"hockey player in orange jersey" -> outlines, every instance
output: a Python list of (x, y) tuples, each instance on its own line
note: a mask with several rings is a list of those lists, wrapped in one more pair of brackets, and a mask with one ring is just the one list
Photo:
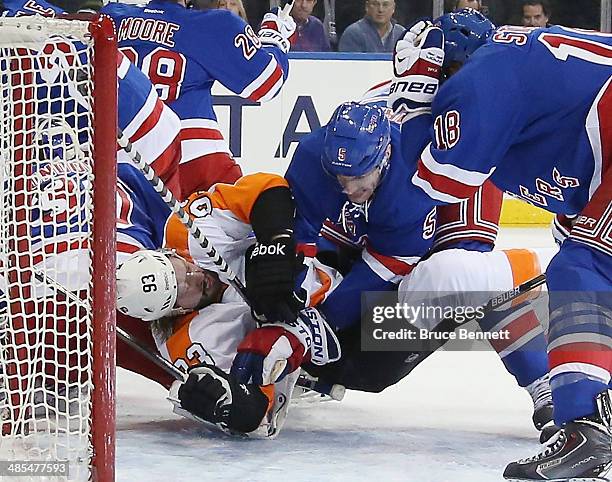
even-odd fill
[[(190, 374), (185, 383), (176, 382), (171, 388), (170, 397), (181, 414), (187, 413), (232, 431), (251, 432), (257, 429), (267, 436), (275, 436), (282, 425), (302, 360), (322, 365), (339, 358), (340, 352), (334, 333), (314, 308), (301, 309), (305, 315), (290, 323), (267, 323), (263, 329), (267, 336), (243, 338), (258, 326), (251, 309), (225, 280), (205, 251), (179, 220), (168, 212), (166, 217), (156, 215), (148, 218), (163, 228), (163, 243), (154, 247), (162, 250), (141, 249), (144, 245), (136, 224), (119, 230), (123, 254), (119, 254), (118, 283), (118, 311), (151, 323), (150, 327), (161, 355)], [(325, 299), (342, 278), (336, 271), (311, 258), (303, 260), (296, 258), (292, 232), (293, 220), (293, 202), (286, 181), (277, 175), (259, 173), (242, 177), (234, 184), (217, 184), (210, 191), (193, 194), (184, 207), (196, 226), (202, 231), (240, 279), (246, 279), (249, 298), (255, 301), (254, 311), (265, 314), (268, 320), (275, 318), (279, 304), (290, 305), (297, 309), (315, 304)], [(240, 385), (229, 372), (236, 353), (241, 353), (258, 366), (261, 377)], [(304, 297), (300, 302), (294, 301), (294, 286), (297, 282)]]

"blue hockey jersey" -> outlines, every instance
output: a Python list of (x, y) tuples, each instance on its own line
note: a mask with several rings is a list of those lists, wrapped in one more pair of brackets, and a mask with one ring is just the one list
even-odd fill
[(288, 76), (288, 56), (276, 46), (263, 46), (253, 29), (237, 16), (224, 9), (214, 9), (202, 11), (188, 9), (176, 3), (162, 0), (153, 0), (143, 8), (131, 5), (110, 3), (101, 10), (115, 20), (120, 50), (150, 78), (162, 100), (176, 112), (182, 121), (182, 164), (207, 157), (206, 162), (222, 161), (231, 155), (228, 144), (223, 138), (214, 112), (211, 91), (214, 82), (218, 81), (234, 93), (256, 102), (265, 102), (277, 95)]
[(321, 307), (329, 322), (341, 329), (358, 322), (360, 318), (360, 297), (363, 290), (391, 290), (431, 247), (435, 228), (435, 209), (432, 202), (422, 191), (410, 187), (410, 180), (416, 169), (416, 160), (428, 137), (429, 116), (421, 116), (415, 120), (410, 133), (400, 133), (398, 125), (392, 124), (390, 167), (370, 200), (362, 205), (352, 204), (341, 190), (339, 182), (324, 172), (321, 162), (325, 131), (323, 127), (306, 136), (298, 146), (285, 176), (289, 183), (296, 202), (295, 236), (298, 247), (307, 255), (314, 256), (320, 230), (326, 219), (339, 224), (354, 238), (363, 238), (365, 245), (361, 259), (354, 264), (349, 273)]
[[(45, 54), (34, 55), (38, 99), (37, 114), (43, 121), (65, 123), (67, 127), (54, 136), (65, 136), (67, 132), (74, 132), (74, 136), (56, 140), (62, 148), (47, 155), (48, 161), (41, 160), (31, 182), (41, 193), (29, 215), (34, 260), (41, 258), (44, 249), (50, 250), (50, 245), (55, 244), (54, 253), (87, 248), (87, 238), (79, 239), (77, 244), (63, 241), (75, 238), (75, 232), (87, 233), (88, 225), (85, 221), (86, 183), (91, 182), (88, 172), (79, 172), (79, 162), (66, 163), (70, 160), (66, 147), (77, 153), (81, 151), (78, 145), (87, 140), (77, 138), (76, 132), (86, 133), (89, 118), (81, 102), (73, 98), (79, 91), (70, 87), (71, 83), (68, 75), (60, 69), (54, 69), (55, 63), (62, 68), (62, 52), (77, 55), (85, 62), (84, 46), (78, 42), (68, 42), (62, 39), (50, 39), (43, 49)], [(160, 101), (149, 79), (122, 54), (117, 52), (118, 110), (118, 128), (129, 139), (135, 149), (165, 183), (178, 196), (179, 192), (178, 165), (180, 157), (180, 121), (174, 112)], [(132, 162), (130, 156), (121, 148), (117, 154), (119, 179), (117, 189), (118, 245), (120, 251), (125, 244), (154, 248), (160, 244), (164, 233), (157, 225), (168, 217), (169, 210)], [(60, 8), (48, 13), (46, 3), (39, 1), (8, 1), (4, 2), (4, 16), (18, 16), (31, 14), (32, 10), (50, 16), (63, 13)], [(58, 169), (66, 169), (65, 165), (74, 170), (58, 177)], [(36, 127), (45, 135), (44, 123)], [(47, 144), (54, 145), (55, 139), (49, 138)], [(59, 156), (62, 162), (54, 162), (53, 158)]]
[[(178, 165), (181, 156), (180, 141), (180, 122), (176, 115), (160, 101), (149, 79), (122, 54), (118, 52), (117, 61), (118, 91), (118, 128), (130, 141), (146, 162), (150, 164), (178, 198), (179, 194)], [(51, 71), (57, 66), (61, 68), (53, 75), (62, 75), (62, 53), (61, 40), (50, 39), (44, 50), (46, 55), (37, 60), (40, 64), (35, 69), (40, 77), (36, 81), (40, 86), (37, 90), (39, 100), (37, 107), (39, 114), (60, 112), (72, 127), (84, 132), (87, 126), (81, 124), (88, 119), (78, 99), (78, 91), (70, 87), (73, 83), (66, 77), (60, 83), (58, 78), (41, 77), (46, 71)], [(45, 16), (53, 16), (65, 13), (60, 8), (52, 6), (43, 0), (4, 0), (2, 16), (14, 17), (36, 13)], [(65, 43), (70, 54), (79, 55), (82, 62), (86, 62), (83, 46), (79, 42)], [(132, 163), (130, 156), (123, 150), (118, 150), (118, 163)], [(43, 61), (52, 62), (52, 65), (43, 65)], [(58, 52), (59, 56), (54, 56), (54, 50)]]
[[(434, 239), (434, 250), (457, 248), (462, 249), (482, 251), (491, 251), (497, 238), (503, 194), (488, 181), (481, 187), (468, 199), (453, 204), (438, 206), (436, 220), (436, 231)], [(389, 120), (402, 125), (406, 114), (402, 112), (394, 112), (387, 107), (391, 80), (374, 86), (365, 93), (359, 103), (373, 104), (385, 109)], [(425, 134), (413, 130), (420, 125), (424, 129), (429, 130), (431, 126), (426, 125), (421, 118), (418, 123), (406, 123), (406, 129), (402, 136), (402, 141), (410, 146), (414, 144), (414, 139), (419, 139)], [(322, 232), (323, 237), (328, 238), (327, 234), (329, 229), (326, 223)], [(408, 153), (408, 146), (403, 150)]]
[(500, 28), (493, 36), (490, 42), (475, 52), (464, 66), (442, 86), (432, 105), (434, 118), (433, 141), (423, 152), (413, 182), (437, 201), (450, 203), (467, 198), (489, 177), (499, 187), (551, 212), (566, 214), (578, 214), (601, 183), (601, 177), (612, 159), (612, 35), (556, 26), (545, 29), (528, 30), (515, 27)]
[(3, 2), (4, 10), (1, 16), (13, 16), (34, 15), (36, 14), (49, 17), (65, 13), (62, 9), (43, 0), (4, 0)]

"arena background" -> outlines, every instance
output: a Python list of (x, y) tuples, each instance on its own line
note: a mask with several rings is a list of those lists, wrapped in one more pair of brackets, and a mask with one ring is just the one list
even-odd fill
[[(552, 14), (550, 22), (579, 28), (600, 29), (600, 10), (602, 3), (606, 4), (606, 0), (554, 0), (550, 0)], [(521, 0), (483, 0), (482, 4), (486, 7), (488, 17), (497, 25), (512, 24), (520, 24)], [(402, 25), (408, 25), (418, 18), (432, 15), (434, 0), (396, 0), (396, 10), (395, 19)], [(348, 25), (360, 19), (364, 13), (364, 0), (336, 0), (336, 28), (340, 35)], [(263, 14), (268, 10), (268, 2), (264, 0), (243, 0), (249, 20), (254, 27), (258, 26)], [(314, 15), (322, 19), (324, 18), (324, 0), (318, 0), (314, 10)], [(454, 0), (444, 0), (444, 11), (452, 11)]]

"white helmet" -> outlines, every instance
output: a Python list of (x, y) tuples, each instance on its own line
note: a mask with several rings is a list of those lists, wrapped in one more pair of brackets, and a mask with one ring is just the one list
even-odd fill
[(150, 250), (140, 250), (132, 255), (118, 267), (116, 276), (117, 280), (117, 308), (121, 313), (147, 321), (151, 321), (173, 314), (173, 308), (177, 298), (178, 288), (175, 271), (167, 256), (161, 252)]

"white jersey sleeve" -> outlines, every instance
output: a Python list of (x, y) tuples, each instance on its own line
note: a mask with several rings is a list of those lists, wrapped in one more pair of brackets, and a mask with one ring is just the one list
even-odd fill
[[(414, 270), (399, 283), (398, 300), (402, 305), (417, 307), (421, 305), (441, 305), (455, 307), (481, 307), (497, 294), (508, 291), (526, 281), (543, 273), (551, 259), (557, 253), (557, 248), (544, 248), (540, 249), (514, 249), (502, 251), (481, 252), (451, 249), (438, 252), (416, 266)], [(416, 327), (431, 330), (442, 320), (435, 317), (421, 317), (413, 321)]]

